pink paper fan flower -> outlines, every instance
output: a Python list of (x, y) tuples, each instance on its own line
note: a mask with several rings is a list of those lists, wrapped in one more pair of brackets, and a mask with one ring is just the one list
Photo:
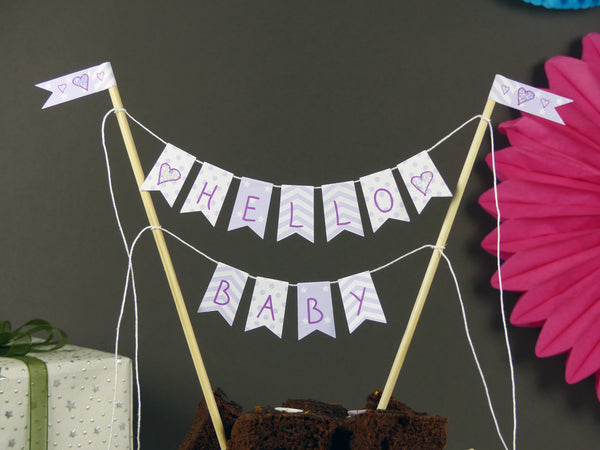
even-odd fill
[[(557, 55), (546, 62), (545, 69), (551, 92), (574, 100), (558, 109), (566, 126), (523, 113), (521, 118), (500, 124), (499, 130), (508, 137), (511, 146), (496, 152), (496, 170), (499, 181), (498, 194), (502, 222), (500, 227), (503, 289), (522, 293), (511, 314), (510, 322), (518, 326), (542, 328), (534, 351), (539, 358), (567, 352), (566, 381), (573, 384), (596, 373), (596, 393), (600, 400), (600, 32), (584, 36), (582, 60)], [(480, 197), (481, 206), (492, 215), (496, 216), (494, 193), (492, 188)], [(497, 251), (497, 230), (493, 230), (482, 242), (482, 247), (494, 255)], [(492, 286), (499, 288), (498, 273), (492, 277)], [(492, 166), (491, 154), (486, 161)]]

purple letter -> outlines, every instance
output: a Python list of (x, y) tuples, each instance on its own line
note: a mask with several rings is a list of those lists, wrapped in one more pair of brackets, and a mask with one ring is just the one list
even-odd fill
[[(390, 211), (393, 207), (393, 198), (391, 193), (387, 190), (383, 188), (381, 188), (376, 191), (375, 192), (374, 197), (374, 201), (376, 206), (381, 212), (386, 213)], [(380, 207), (379, 204), (377, 200), (377, 196), (379, 192), (384, 192), (388, 194), (390, 200), (390, 204), (389, 208), (385, 210)]]
[(337, 203), (334, 199), (334, 208), (335, 206), (337, 224), (338, 226), (347, 225), (351, 223), (350, 221), (341, 223), (339, 221), (339, 215)]
[(209, 211), (210, 209), (210, 203), (215, 193), (218, 188), (218, 185), (216, 185), (211, 193), (206, 192), (206, 189), (208, 182), (205, 182), (203, 189), (197, 200), (197, 203), (200, 203), (200, 201), (203, 195), (207, 195), (209, 197), (207, 203), (207, 207)]
[(360, 298), (355, 294), (352, 292), (349, 293), (354, 296), (359, 302), (360, 304), (358, 309), (357, 316), (360, 315), (361, 307), (362, 309), (362, 304), (364, 300), (365, 290), (366, 292), (366, 287), (363, 287), (363, 290), (361, 295)]
[(296, 225), (292, 223), (293, 221), (293, 202), (290, 202), (290, 222), (289, 226), (295, 228), (302, 228), (303, 226), (302, 224)]
[[(215, 296), (213, 300), (214, 303), (220, 305), (226, 305), (228, 304), (230, 300), (230, 296), (227, 292), (230, 286), (229, 282), (224, 279), (223, 278), (220, 283), (219, 287)], [(226, 286), (223, 288), (222, 293), (226, 296), (227, 300), (223, 302), (216, 301), (221, 291), (221, 287), (225, 284)]]
[[(318, 302), (315, 298), (308, 298), (307, 301), (307, 306), (308, 320), (309, 324), (314, 324), (319, 322), (323, 319), (323, 315), (322, 311), (317, 308), (316, 306)], [(316, 311), (319, 315), (320, 317), (316, 320), (311, 320), (311, 310), (312, 310)], [(313, 303), (312, 305), (311, 307), (311, 303)]]
[(249, 206), (250, 202), (251, 199), (260, 200), (260, 197), (252, 196), (248, 196), (247, 199), (246, 205), (243, 216), (243, 220), (246, 221), (250, 222), (254, 222), (257, 220), (253, 219), (250, 219), (246, 218), (246, 214), (248, 210), (255, 210), (256, 208)]
[(275, 320), (273, 308), (271, 295), (269, 295), (266, 301), (257, 315), (257, 319), (262, 314), (263, 310), (268, 309), (270, 310), (272, 319), (274, 322)]

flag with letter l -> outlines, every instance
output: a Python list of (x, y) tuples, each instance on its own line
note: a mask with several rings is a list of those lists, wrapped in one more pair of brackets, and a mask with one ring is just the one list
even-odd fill
[(496, 75), (491, 89), (489, 94), (489, 98), (506, 106), (511, 107), (542, 118), (564, 125), (564, 122), (555, 108), (572, 102), (573, 100), (555, 94), (548, 91), (536, 88), (514, 80), (509, 79), (501, 75)]
[(43, 109), (88, 95), (116, 86), (116, 82), (110, 62), (105, 63), (37, 84), (35, 86), (52, 92), (50, 96), (41, 108)]

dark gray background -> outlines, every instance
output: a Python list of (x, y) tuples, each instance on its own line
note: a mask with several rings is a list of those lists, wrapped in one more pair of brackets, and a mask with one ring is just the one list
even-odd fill
[[(111, 61), (126, 109), (162, 137), (202, 159), (241, 175), (277, 183), (318, 185), (353, 179), (392, 166), (427, 147), (468, 118), (481, 112), (495, 73), (540, 86), (546, 86), (542, 63), (557, 54), (580, 57), (580, 37), (599, 28), (600, 9), (562, 13), (507, 0), (468, 0), (440, 2), (197, 2), (117, 1), (96, 2), (4, 2), (0, 9), (0, 47), (3, 94), (0, 127), (2, 141), (1, 316), (17, 326), (34, 317), (46, 318), (69, 333), (71, 343), (112, 351), (127, 262), (111, 207), (100, 137), (100, 119), (111, 106), (107, 92), (41, 111), (47, 95), (34, 84), (103, 62)], [(211, 381), (248, 409), (258, 405), (275, 405), (289, 397), (310, 397), (360, 408), (368, 392), (384, 384), (429, 258), (427, 251), (373, 275), (389, 324), (366, 323), (349, 336), (339, 299), (334, 298), (338, 339), (317, 333), (297, 342), (295, 292), (291, 290), (282, 340), (263, 328), (245, 334), (243, 330), (249, 303), (248, 290), (231, 329), (218, 315), (195, 313), (215, 266), (172, 240), (167, 240)], [(389, 222), (375, 235), (365, 222), (366, 238), (344, 233), (327, 245), (318, 217), (316, 246), (296, 236), (277, 243), (272, 215), (264, 242), (247, 229), (226, 232), (231, 196), (215, 229), (199, 214), (180, 214), (157, 195), (152, 195), (162, 224), (215, 258), (253, 274), (295, 282), (329, 280), (374, 268), (422, 244), (435, 242), (449, 199), (435, 199), (419, 217), (411, 208), (411, 223)], [(394, 394), (413, 408), (449, 417), (448, 449), (501, 448), (466, 340), (452, 278), (442, 262)], [(143, 410), (142, 439), (145, 449), (177, 448), (191, 422), (201, 392), (153, 241), (146, 234), (134, 255), (140, 314), (140, 364)], [(495, 223), (477, 204), (478, 196), (491, 187), (492, 177), (482, 160), (490, 145), (486, 138), (446, 249), (460, 280), (472, 334), (505, 438), (510, 442), (512, 425), (509, 376), (497, 292), (488, 286), (496, 261), (478, 245)], [(564, 356), (540, 360), (533, 355), (538, 330), (509, 327), (516, 369), (520, 449), (597, 448), (600, 412), (592, 378), (570, 387), (564, 381)], [(112, 116), (106, 128), (117, 202), (129, 240), (147, 223), (115, 120)], [(462, 130), (433, 155), (452, 190), (455, 186), (475, 125)], [(147, 173), (163, 145), (132, 124), (140, 157)], [(133, 310), (130, 296), (122, 329), (122, 353), (133, 357)], [(494, 123), (516, 117), (516, 113), (498, 106), (493, 116)], [(518, 297), (507, 294), (507, 311)], [(498, 135), (498, 148), (508, 144)]]

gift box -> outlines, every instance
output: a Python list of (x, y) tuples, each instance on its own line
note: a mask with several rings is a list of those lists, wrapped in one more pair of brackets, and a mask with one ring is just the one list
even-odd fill
[(115, 359), (114, 354), (72, 345), (66, 345), (60, 349), (28, 356), (0, 357), (0, 448), (13, 449), (31, 449), (108, 448), (109, 440), (111, 449), (133, 449), (132, 422), (132, 367), (130, 358), (119, 356), (116, 360), (117, 373), (115, 390)]

